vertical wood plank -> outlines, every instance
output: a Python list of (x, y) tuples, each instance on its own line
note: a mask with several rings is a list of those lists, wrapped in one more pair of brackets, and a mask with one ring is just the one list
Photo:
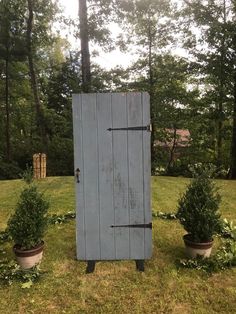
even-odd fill
[(42, 153), (40, 157), (40, 164), (41, 162), (40, 171), (40, 177), (42, 178), (46, 178), (46, 154)]
[(75, 178), (76, 205), (76, 246), (77, 258), (84, 260), (86, 259), (86, 241), (85, 214), (84, 191), (84, 173), (83, 168), (84, 170), (83, 149), (83, 132), (82, 109), (82, 96), (78, 94), (74, 94), (72, 98), (73, 120), (73, 125), (74, 147), (74, 169), (80, 168), (80, 183), (77, 183)]
[[(143, 132), (143, 171), (144, 193), (144, 215), (145, 223), (149, 223), (152, 221), (151, 204), (151, 148), (150, 144), (151, 136), (151, 132)], [(143, 118), (143, 125), (148, 125), (150, 122), (150, 98), (148, 93), (144, 92), (142, 95)], [(152, 229), (145, 229), (144, 239), (145, 253), (145, 259), (151, 258), (152, 252)]]
[(37, 158), (38, 154), (34, 154), (33, 157), (33, 171), (34, 179), (37, 179)]
[(99, 160), (98, 159), (97, 124), (97, 113), (96, 94), (82, 94), (82, 110), (83, 132), (83, 166), (84, 164), (83, 173), (83, 177), (84, 191), (85, 215), (86, 241), (86, 260), (100, 260), (100, 227), (99, 206), (98, 167)]
[(33, 157), (33, 161), (34, 177), (36, 179), (40, 179), (40, 154), (34, 154)]
[(112, 133), (107, 130), (108, 128), (112, 127), (111, 100), (112, 97), (111, 94), (97, 94), (97, 111), (98, 133), (98, 144), (99, 166), (99, 180), (100, 210), (100, 225), (101, 255), (101, 259), (106, 260), (111, 260), (115, 259), (114, 228), (111, 228), (111, 225), (114, 225), (113, 193), (113, 168), (112, 137)]
[[(128, 169), (128, 152), (127, 131), (112, 131), (113, 153), (113, 169), (114, 190), (113, 188), (114, 215), (115, 225), (120, 225), (129, 224), (128, 192), (128, 182), (129, 178)], [(112, 122), (113, 128), (128, 127), (127, 115), (126, 98), (126, 93), (113, 93), (112, 96)], [(119, 228), (114, 228), (115, 236), (115, 259), (129, 259), (130, 255), (129, 238), (129, 228), (121, 228), (117, 227)]]
[[(128, 131), (128, 149), (129, 185), (128, 189), (129, 193), (129, 201), (130, 223), (133, 224), (142, 224), (144, 221), (144, 210), (143, 203), (144, 205), (143, 190), (143, 133), (146, 131)], [(143, 121), (143, 117), (142, 102), (141, 93), (127, 93), (127, 107), (128, 125), (132, 127), (133, 126), (141, 126)], [(130, 228), (130, 259), (144, 259), (144, 228)]]

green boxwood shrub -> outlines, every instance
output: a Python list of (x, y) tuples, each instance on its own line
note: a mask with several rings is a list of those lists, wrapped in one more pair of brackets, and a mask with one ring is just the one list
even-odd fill
[(208, 242), (212, 240), (213, 235), (219, 232), (220, 228), (220, 215), (218, 212), (219, 205), (221, 198), (216, 187), (214, 182), (210, 179), (207, 171), (202, 171), (202, 173), (197, 175), (188, 186), (186, 191), (183, 196), (179, 199), (178, 204), (177, 216), (184, 228), (190, 235), (192, 242)]
[(47, 226), (47, 219), (46, 215), (49, 207), (49, 203), (45, 200), (43, 194), (38, 191), (37, 187), (33, 184), (29, 184), (22, 192), (19, 200), (17, 204), (15, 212), (9, 220), (8, 225), (9, 232), (11, 236), (15, 243), (23, 249), (29, 249), (34, 247), (38, 245), (42, 242), (43, 236)]

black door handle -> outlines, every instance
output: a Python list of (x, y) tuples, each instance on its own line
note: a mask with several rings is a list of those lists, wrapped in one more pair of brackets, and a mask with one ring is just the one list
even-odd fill
[(80, 183), (80, 170), (78, 167), (75, 171), (75, 175), (77, 183)]

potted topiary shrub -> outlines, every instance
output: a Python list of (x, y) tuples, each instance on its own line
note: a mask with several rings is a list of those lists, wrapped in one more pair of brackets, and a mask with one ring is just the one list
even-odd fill
[(32, 181), (32, 177), (31, 179), (28, 172), (24, 178), (28, 185), (22, 191), (14, 213), (11, 217), (8, 223), (8, 227), (9, 233), (15, 243), (13, 250), (14, 250), (18, 263), (23, 269), (27, 269), (33, 267), (41, 261), (42, 257), (44, 244), (43, 239), (47, 224), (47, 217), (46, 215), (49, 207), (49, 203), (45, 199), (42, 193), (39, 192), (37, 186)]
[(183, 238), (185, 243), (187, 255), (192, 258), (197, 257), (197, 255), (201, 255), (203, 257), (209, 257), (211, 253), (213, 242), (213, 235), (218, 233), (220, 229), (220, 215), (218, 212), (219, 205), (221, 198), (216, 187), (214, 182), (210, 179), (209, 170), (202, 170), (197, 175), (195, 171), (193, 179), (188, 186), (186, 191), (183, 196), (179, 199), (178, 204), (177, 216), (184, 228), (188, 233)]

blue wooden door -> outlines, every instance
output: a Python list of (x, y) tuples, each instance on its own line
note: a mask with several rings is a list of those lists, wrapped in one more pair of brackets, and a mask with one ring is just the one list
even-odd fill
[(105, 93), (101, 94), (73, 94), (74, 157), (75, 169), (80, 169), (80, 178), (75, 180), (76, 194), (77, 223), (76, 227), (77, 247), (77, 258), (81, 260), (109, 260), (132, 259), (146, 259), (151, 257), (152, 247), (150, 192), (150, 114), (149, 95), (145, 93)]

